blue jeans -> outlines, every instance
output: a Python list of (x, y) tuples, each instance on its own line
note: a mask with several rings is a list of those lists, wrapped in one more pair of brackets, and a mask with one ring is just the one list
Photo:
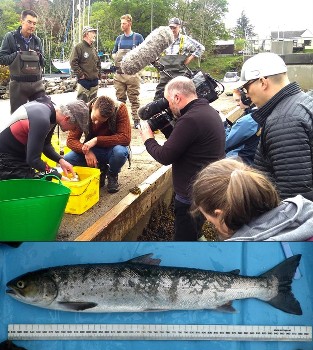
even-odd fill
[[(93, 147), (92, 150), (96, 157), (98, 161), (98, 167), (100, 167), (100, 164), (109, 164), (110, 168), (110, 172), (116, 175), (120, 172), (122, 167), (125, 163), (127, 159), (128, 155), (128, 148), (125, 146), (118, 145), (113, 147), (108, 148), (98, 147)], [(71, 151), (64, 156), (64, 159), (70, 163), (75, 166), (87, 166), (84, 154)]]

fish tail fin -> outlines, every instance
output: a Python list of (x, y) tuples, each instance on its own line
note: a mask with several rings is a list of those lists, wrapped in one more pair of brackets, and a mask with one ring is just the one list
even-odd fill
[(268, 277), (273, 276), (277, 277), (279, 283), (277, 296), (267, 301), (270, 305), (287, 313), (298, 315), (302, 315), (302, 310), (299, 302), (294, 296), (292, 292), (291, 287), (292, 281), (297, 267), (298, 267), (301, 257), (300, 253), (299, 255), (295, 255), (287, 259), (270, 270), (260, 276), (261, 277)]

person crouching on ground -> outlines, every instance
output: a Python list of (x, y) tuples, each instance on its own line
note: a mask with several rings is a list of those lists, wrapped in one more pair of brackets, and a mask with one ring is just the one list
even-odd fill
[(199, 173), (194, 183), (192, 196), (193, 200), (192, 211), (194, 215), (199, 211), (217, 228), (221, 240), (240, 241), (261, 241), (265, 240), (282, 241), (298, 241), (311, 240), (313, 235), (312, 231), (313, 219), (313, 203), (300, 195), (285, 200), (281, 202), (278, 193), (273, 185), (266, 176), (247, 165), (234, 159), (228, 158), (210, 164)]
[(72, 151), (65, 155), (65, 159), (72, 164), (78, 166), (86, 166), (101, 169), (100, 182), (100, 187), (104, 187), (106, 175), (108, 180), (107, 189), (109, 193), (114, 193), (119, 190), (118, 175), (126, 161), (128, 157), (128, 149), (131, 139), (131, 130), (128, 111), (126, 105), (120, 102), (116, 102), (109, 97), (105, 96), (101, 96), (89, 102), (89, 113), (90, 117), (88, 131), (85, 135), (85, 141), (81, 143), (82, 131), (78, 129), (70, 132), (67, 139), (67, 145)]

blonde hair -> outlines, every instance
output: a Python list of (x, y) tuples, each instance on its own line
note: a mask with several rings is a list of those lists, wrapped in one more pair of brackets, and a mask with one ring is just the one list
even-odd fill
[(276, 189), (266, 176), (254, 169), (237, 160), (230, 158), (225, 158), (209, 165), (199, 173), (193, 185), (192, 199), (193, 197), (192, 213), (196, 214), (200, 208), (209, 215), (216, 216), (214, 213), (217, 208), (223, 211), (220, 217), (221, 223), (225, 223), (230, 230), (235, 231), (244, 225), (249, 223), (252, 219), (278, 206), (280, 199)]
[(130, 14), (126, 14), (122, 16), (121, 15), (120, 20), (125, 19), (127, 21), (132, 23), (132, 16)]

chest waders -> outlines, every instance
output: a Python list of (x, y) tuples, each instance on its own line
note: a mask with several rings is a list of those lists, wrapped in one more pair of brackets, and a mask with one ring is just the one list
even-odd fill
[(11, 80), (14, 80), (18, 82), (35, 82), (41, 80), (42, 76), (39, 56), (37, 52), (31, 51), (19, 51), (16, 56), (14, 60), (9, 67)]
[[(37, 98), (45, 95), (45, 89), (42, 80), (42, 71), (40, 59), (40, 54), (36, 51), (23, 51), (14, 34), (14, 38), (17, 46), (17, 54), (13, 62), (9, 65), (10, 77), (9, 91), (10, 95), (11, 114), (22, 105)], [(36, 46), (35, 49), (40, 50)]]
[(133, 33), (132, 49), (120, 49), (122, 39), (121, 35), (118, 45), (118, 49), (115, 55), (114, 63), (117, 68), (116, 73), (114, 79), (114, 85), (116, 92), (116, 97), (120, 102), (126, 103), (127, 97), (131, 104), (131, 110), (132, 118), (135, 123), (139, 122), (138, 111), (140, 104), (139, 100), (140, 88), (140, 77), (139, 72), (132, 75), (124, 74), (121, 69), (121, 62), (124, 56), (134, 48), (137, 46), (135, 41), (136, 37), (136, 33)]
[(154, 98), (155, 100), (164, 97), (164, 89), (166, 84), (173, 78), (181, 75), (185, 75), (186, 71), (186, 66), (185, 68), (184, 63), (187, 57), (186, 55), (166, 55), (160, 57), (159, 61), (164, 67), (164, 72), (160, 71), (160, 80), (156, 88), (156, 93)]
[(131, 51), (131, 49), (121, 49), (119, 48), (116, 54), (114, 59), (114, 63), (117, 69), (116, 72), (119, 74), (123, 74), (122, 70), (121, 69), (121, 62), (123, 58), (127, 53)]

